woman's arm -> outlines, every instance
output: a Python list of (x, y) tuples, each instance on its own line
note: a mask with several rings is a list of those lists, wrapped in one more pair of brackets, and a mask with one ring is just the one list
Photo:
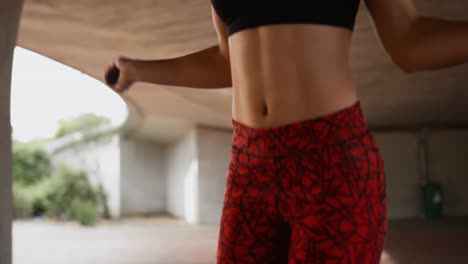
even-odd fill
[(136, 81), (165, 85), (190, 87), (197, 88), (220, 88), (231, 86), (229, 62), (221, 52), (219, 46), (215, 46), (184, 56), (172, 59), (144, 61), (145, 60), (133, 60), (132, 63), (136, 73)]
[(160, 60), (139, 60), (122, 57), (120, 57), (111, 65), (107, 69), (105, 75), (109, 75), (112, 67), (117, 67), (120, 71), (118, 81), (112, 88), (119, 92), (126, 90), (135, 82), (142, 82), (174, 86), (179, 86), (197, 88), (223, 88), (232, 86), (230, 66), (229, 52), (226, 29), (212, 9), (214, 24), (218, 34), (219, 44), (197, 52), (176, 58)]
[(384, 47), (396, 64), (406, 72), (410, 73), (417, 71), (440, 69), (446, 67), (453, 66), (468, 62), (468, 22), (441, 19), (419, 15), (412, 1), (413, 0), (365, 0), (375, 26), (377, 32)]

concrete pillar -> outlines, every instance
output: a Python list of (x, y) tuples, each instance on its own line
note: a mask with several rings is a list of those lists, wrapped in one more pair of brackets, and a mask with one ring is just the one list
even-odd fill
[(225, 129), (219, 129), (204, 127), (197, 127), (197, 157), (199, 165), (199, 177), (198, 181), (199, 195), (199, 223), (204, 224), (219, 224), (221, 216), (223, 202), (231, 151), (232, 135), (232, 131)]
[(154, 142), (133, 137), (129, 138), (120, 138), (120, 188), (119, 193), (120, 197), (120, 211), (123, 216), (144, 214), (142, 215), (150, 215), (164, 212), (166, 208), (166, 179), (164, 161), (164, 146), (155, 142)]
[(2, 0), (0, 3), (0, 264), (12, 264), (11, 231), (12, 205), (12, 179), (11, 136), (10, 113), (10, 91), (13, 50), (16, 44), (16, 40), (19, 20), (21, 12), (22, 0)]

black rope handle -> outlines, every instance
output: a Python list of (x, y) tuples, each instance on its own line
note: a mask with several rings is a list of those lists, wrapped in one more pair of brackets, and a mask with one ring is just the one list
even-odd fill
[(116, 84), (119, 78), (120, 72), (120, 70), (115, 66), (113, 66), (110, 70), (108, 74), (106, 76), (106, 81), (108, 85), (112, 86)]

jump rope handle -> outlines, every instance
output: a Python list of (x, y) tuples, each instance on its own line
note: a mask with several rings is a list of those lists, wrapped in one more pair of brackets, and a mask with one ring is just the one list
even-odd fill
[(112, 86), (116, 84), (119, 78), (120, 72), (120, 70), (115, 66), (113, 66), (110, 70), (108, 74), (106, 76), (106, 81), (108, 85)]

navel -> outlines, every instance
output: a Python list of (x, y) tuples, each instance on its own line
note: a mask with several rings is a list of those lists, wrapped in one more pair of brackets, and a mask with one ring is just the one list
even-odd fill
[(265, 104), (263, 104), (262, 108), (262, 112), (264, 116), (267, 116), (268, 114), (268, 106)]

